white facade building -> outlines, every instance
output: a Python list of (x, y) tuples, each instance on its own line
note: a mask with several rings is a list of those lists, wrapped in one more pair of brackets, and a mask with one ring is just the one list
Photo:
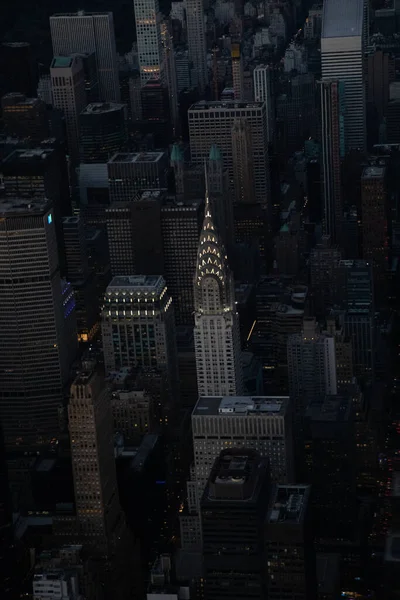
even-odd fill
[(194, 82), (199, 88), (202, 92), (208, 83), (207, 54), (207, 50), (205, 28), (205, 17), (203, 4), (203, 0), (186, 0), (187, 37), (188, 43), (189, 57), (193, 64), (193, 76)]
[(323, 15), (321, 47), (322, 78), (343, 81), (345, 85), (345, 128), (346, 150), (359, 148), (364, 151), (366, 143), (366, 109), (364, 60), (366, 12), (364, 0), (355, 0), (351, 2), (344, 0), (325, 0), (323, 7)]
[(207, 188), (206, 199), (205, 216), (199, 242), (194, 287), (195, 323), (194, 334), (198, 391), (200, 395), (237, 395), (242, 393), (243, 384), (239, 324), (235, 303), (233, 277), (228, 265), (225, 250), (216, 229), (211, 211)]
[(266, 107), (267, 125), (267, 135), (268, 143), (272, 143), (274, 136), (275, 113), (274, 104), (274, 97), (272, 92), (271, 73), (271, 68), (267, 65), (257, 65), (253, 72), (254, 100), (257, 102), (265, 102)]
[(59, 569), (55, 570), (35, 573), (33, 577), (33, 600), (79, 600), (81, 597), (79, 593), (78, 578), (78, 573), (70, 570), (66, 571)]
[(170, 386), (170, 390), (174, 390), (177, 383), (177, 364), (175, 330), (175, 322), (171, 298), (168, 293), (165, 281), (162, 276), (118, 276), (113, 278), (106, 291), (102, 315), (102, 327), (105, 369), (107, 373), (125, 368), (144, 367), (157, 368), (166, 373)]
[(66, 13), (56, 14), (50, 17), (50, 27), (54, 56), (67, 56), (74, 53), (88, 53), (95, 52), (99, 86), (100, 101), (120, 102), (120, 94), (118, 62), (115, 39), (113, 16), (111, 12), (91, 12), (79, 11), (75, 13)]
[(161, 24), (162, 16), (159, 8), (159, 4), (158, 0), (134, 0), (134, 7), (136, 23), (137, 41), (139, 65), (142, 86), (150, 79), (163, 79), (163, 51), (161, 35)]

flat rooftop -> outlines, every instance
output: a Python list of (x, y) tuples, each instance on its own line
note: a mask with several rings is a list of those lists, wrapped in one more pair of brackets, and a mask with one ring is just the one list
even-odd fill
[(255, 109), (259, 110), (263, 108), (263, 102), (246, 102), (240, 101), (228, 100), (226, 101), (200, 101), (194, 104), (190, 107), (189, 111), (220, 110), (224, 110), (231, 109), (229, 110), (249, 109), (247, 110)]
[(289, 396), (235, 396), (231, 397), (211, 396), (212, 397), (201, 396), (198, 400), (193, 411), (192, 416), (244, 416), (261, 414), (265, 416), (283, 416), (286, 412), (289, 402)]
[(363, 179), (371, 179), (376, 178), (380, 179), (384, 177), (385, 173), (385, 167), (373, 166), (368, 167), (364, 168), (362, 176)]
[(322, 38), (353, 37), (362, 36), (363, 24), (364, 4), (363, 0), (325, 0), (323, 5), (322, 24)]
[(351, 411), (351, 398), (344, 396), (343, 397), (337, 396), (327, 396), (323, 402), (324, 403), (313, 403), (309, 405), (306, 411), (306, 417), (310, 418), (313, 422), (345, 422), (349, 419)]
[(111, 294), (114, 290), (127, 289), (132, 291), (145, 292), (154, 292), (158, 288), (163, 288), (165, 285), (165, 281), (163, 277), (158, 275), (135, 275), (133, 276), (118, 276), (114, 277), (107, 288), (107, 294)]
[(63, 17), (79, 17), (104, 16), (113, 14), (110, 12), (89, 12), (82, 10), (78, 10), (80, 11), (72, 12), (60, 13), (56, 13), (49, 18), (51, 19)]
[(52, 204), (47, 198), (39, 197), (33, 197), (28, 199), (22, 198), (0, 198), (0, 215), (9, 217), (14, 216), (19, 216), (22, 214), (43, 214), (51, 208)]
[(270, 524), (292, 524), (301, 523), (304, 518), (304, 514), (308, 501), (310, 493), (310, 485), (280, 485), (276, 486), (272, 503), (267, 519)]
[(400, 563), (400, 531), (390, 532), (386, 540), (386, 543), (384, 556), (385, 562), (395, 562)]
[(58, 56), (54, 57), (51, 64), (51, 68), (70, 68), (74, 62), (74, 58), (70, 56)]
[(41, 163), (49, 158), (48, 157), (54, 154), (54, 150), (51, 148), (44, 149), (42, 148), (35, 148), (31, 149), (17, 149), (13, 151), (4, 158), (3, 163), (7, 165), (19, 164), (24, 163), (24, 164), (37, 163)]
[(165, 153), (163, 152), (141, 152), (139, 153), (117, 153), (107, 162), (112, 163), (155, 163), (159, 161), (164, 157)]
[(87, 105), (85, 109), (81, 112), (81, 116), (82, 115), (103, 114), (121, 110), (125, 105), (120, 103), (104, 102), (94, 102), (96, 103), (91, 103)]

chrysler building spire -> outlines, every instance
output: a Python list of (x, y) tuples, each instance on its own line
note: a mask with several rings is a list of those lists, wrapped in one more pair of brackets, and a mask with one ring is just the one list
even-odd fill
[(196, 271), (194, 281), (195, 325), (194, 333), (195, 337), (196, 364), (199, 395), (236, 395), (242, 393), (242, 375), (239, 324), (235, 305), (233, 277), (228, 265), (224, 246), (220, 238), (214, 221), (209, 197), (207, 171), (206, 174), (205, 215), (198, 248)]

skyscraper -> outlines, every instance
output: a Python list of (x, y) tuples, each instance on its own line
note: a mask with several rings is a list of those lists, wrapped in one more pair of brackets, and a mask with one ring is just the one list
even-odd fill
[(113, 17), (112, 12), (86, 12), (81, 10), (76, 13), (66, 13), (56, 14), (50, 17), (50, 28), (54, 56), (67, 56), (73, 53), (88, 53), (95, 52), (98, 76), (100, 100), (104, 102), (120, 102), (120, 91), (118, 73), (118, 61), (115, 40)]
[(85, 163), (105, 163), (117, 152), (123, 148), (127, 141), (127, 123), (126, 106), (122, 104), (112, 103), (91, 103), (79, 114), (80, 152), (81, 161)]
[(365, 149), (366, 139), (366, 111), (364, 53), (366, 41), (365, 36), (366, 29), (365, 24), (366, 13), (363, 0), (355, 0), (351, 3), (344, 0), (327, 0), (323, 7), (323, 17), (321, 45), (322, 78), (343, 81), (344, 85), (344, 101), (346, 109), (344, 120), (346, 151), (352, 148)]
[(254, 176), (252, 157), (252, 146), (251, 129), (247, 120), (239, 118), (234, 121), (232, 128), (232, 152), (234, 181), (235, 203), (248, 203), (253, 204), (255, 201)]
[(328, 394), (337, 394), (335, 340), (332, 336), (319, 333), (316, 322), (314, 318), (305, 318), (303, 322), (303, 330), (301, 334), (294, 334), (288, 337), (288, 366), (290, 395), (295, 401), (296, 414), (300, 415), (305, 402), (316, 400)]
[(389, 248), (388, 231), (387, 206), (387, 194), (386, 171), (385, 167), (379, 166), (371, 166), (364, 169), (362, 174), (361, 183), (362, 241), (363, 258), (368, 261), (372, 262), (374, 279), (376, 287), (376, 292), (380, 291), (379, 285), (383, 283), (386, 271), (388, 267), (388, 252)]
[(167, 189), (167, 176), (168, 162), (167, 155), (163, 152), (142, 152), (140, 153), (117, 153), (107, 163), (111, 203), (118, 201), (132, 201), (137, 191)]
[(375, 316), (373, 273), (371, 263), (364, 260), (341, 260), (338, 265), (335, 276), (335, 291), (337, 304), (344, 311), (342, 316), (345, 335), (351, 340), (352, 345), (354, 373), (356, 377), (368, 380), (374, 378), (375, 326), (374, 320)]
[(119, 501), (113, 443), (113, 426), (111, 406), (111, 393), (103, 378), (94, 371), (88, 370), (78, 374), (71, 387), (70, 401), (68, 406), (69, 428), (71, 439), (71, 453), (74, 483), (77, 530), (80, 541), (87, 547), (100, 562), (101, 574), (108, 595), (112, 593), (118, 599), (129, 597), (133, 576), (131, 571), (133, 555), (129, 555), (129, 536)]
[(196, 266), (198, 244), (204, 213), (204, 206), (203, 201), (193, 201), (181, 202), (169, 201), (164, 203), (161, 210), (161, 220), (164, 263), (164, 273), (168, 288), (173, 300), (175, 316), (177, 325), (193, 325), (194, 298), (193, 293), (193, 272)]
[(175, 330), (175, 323), (172, 302), (167, 290), (164, 279), (160, 276), (148, 276), (138, 275), (130, 277), (126, 276), (114, 277), (107, 289), (102, 314), (102, 323), (104, 358), (106, 372), (115, 371), (122, 368), (147, 367), (157, 368), (167, 375), (170, 393), (175, 393), (177, 384), (177, 364)]
[(49, 135), (49, 128), (46, 104), (41, 100), (37, 98), (28, 98), (24, 95), (19, 93), (9, 93), (1, 98), (1, 106), (4, 125), (6, 134), (12, 136), (23, 138), (27, 138), (37, 143), (39, 143)]
[(234, 121), (238, 118), (243, 118), (248, 121), (251, 132), (252, 146), (251, 159), (253, 163), (255, 195), (256, 202), (266, 205), (269, 201), (269, 178), (268, 155), (267, 122), (266, 105), (261, 102), (252, 103), (234, 102), (199, 102), (192, 105), (188, 112), (190, 143), (192, 160), (197, 163), (203, 163), (208, 157), (211, 145), (216, 144), (222, 153), (224, 164), (228, 169), (231, 182), (234, 176), (233, 165), (232, 128)]
[(297, 485), (276, 485), (272, 492), (266, 521), (264, 537), (265, 541), (265, 557), (267, 568), (267, 597), (272, 600), (280, 600), (284, 598), (292, 598), (298, 600), (317, 600), (316, 561), (312, 529), (313, 514), (311, 508), (311, 486), (299, 484)]
[(179, 127), (178, 93), (176, 67), (171, 20), (166, 18), (161, 24), (161, 35), (163, 50), (163, 55), (165, 78), (168, 90), (170, 115), (175, 135), (178, 133)]
[(207, 186), (206, 197), (205, 216), (199, 242), (194, 287), (195, 328), (194, 332), (198, 389), (200, 395), (236, 395), (241, 393), (243, 388), (239, 325), (234, 296), (234, 288), (233, 277), (228, 265), (224, 247), (215, 226), (211, 210)]
[(54, 106), (63, 111), (65, 118), (68, 151), (72, 161), (79, 162), (79, 115), (86, 105), (85, 78), (82, 59), (78, 56), (70, 57), (61, 56), (53, 58), (50, 70)]
[(203, 0), (187, 0), (186, 8), (187, 30), (189, 57), (193, 64), (192, 83), (198, 86), (200, 92), (203, 92), (208, 83), (207, 54), (207, 50), (205, 28), (205, 20)]
[(241, 48), (239, 43), (233, 43), (231, 52), (232, 66), (232, 72), (234, 95), (234, 100), (243, 100), (244, 87), (244, 83), (243, 62), (241, 56)]
[(268, 143), (272, 143), (274, 139), (275, 120), (274, 97), (272, 91), (272, 69), (267, 65), (257, 65), (253, 72), (254, 101), (259, 102), (265, 102), (266, 106), (267, 120), (267, 137)]
[(337, 241), (340, 234), (340, 225), (343, 219), (343, 207), (341, 173), (341, 161), (345, 155), (345, 127), (344, 118), (345, 112), (344, 101), (345, 87), (343, 81), (333, 80), (324, 80), (320, 81), (322, 129), (321, 135), (322, 143), (322, 165), (324, 200), (324, 232), (331, 236), (331, 241)]
[(267, 512), (270, 488), (268, 462), (252, 450), (224, 450), (216, 460), (210, 474), (201, 502), (204, 572), (204, 600), (248, 598), (259, 599), (263, 598), (266, 571), (263, 556), (263, 523)]
[(76, 346), (76, 330), (72, 332), (75, 305), (71, 287), (60, 279), (55, 228), (51, 203), (43, 198), (5, 198), (0, 203), (0, 242), (2, 259), (0, 270), (0, 326), (3, 342), (0, 349), (0, 408), (5, 440), (9, 448), (18, 445), (29, 446), (47, 442), (59, 431), (59, 411), (63, 404), (65, 386), (69, 376), (69, 370)]
[(233, 217), (233, 207), (232, 196), (230, 192), (229, 172), (224, 163), (222, 153), (216, 144), (213, 144), (210, 149), (207, 166), (208, 188), (212, 211), (218, 231), (227, 250), (231, 252), (233, 241), (234, 232)]
[(163, 79), (163, 51), (161, 35), (161, 21), (162, 17), (159, 6), (158, 0), (134, 0), (134, 9), (135, 13), (139, 67), (142, 86), (150, 79)]

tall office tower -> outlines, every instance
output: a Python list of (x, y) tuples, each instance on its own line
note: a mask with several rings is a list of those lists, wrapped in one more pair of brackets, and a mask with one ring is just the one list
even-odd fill
[(289, 336), (287, 349), (288, 357), (289, 390), (291, 398), (295, 401), (295, 415), (302, 416), (304, 405), (312, 400), (318, 400), (328, 394), (333, 395), (337, 392), (335, 341), (334, 337), (319, 333), (315, 318), (305, 318), (303, 322), (303, 329), (301, 333)]
[(164, 59), (161, 35), (161, 25), (162, 15), (160, 11), (158, 0), (134, 0), (138, 54), (141, 83), (144, 85), (148, 79), (163, 79), (164, 72), (163, 57)]
[[(110, 257), (111, 271), (113, 276), (122, 275), (131, 275), (143, 273), (157, 275), (164, 272), (164, 261), (161, 219), (161, 211), (164, 199), (164, 195), (158, 190), (144, 192), (135, 196), (131, 202), (115, 202), (106, 209), (106, 218)], [(152, 232), (150, 237), (148, 231)]]
[(167, 201), (161, 208), (161, 219), (164, 265), (164, 274), (169, 292), (173, 300), (176, 325), (193, 325), (194, 302), (193, 291), (193, 273), (196, 267), (197, 251), (204, 213), (204, 204), (200, 201)]
[(120, 102), (120, 94), (118, 68), (118, 60), (115, 41), (113, 14), (109, 12), (97, 12), (87, 13), (83, 10), (76, 13), (66, 13), (56, 14), (50, 17), (50, 28), (54, 56), (65, 56), (75, 53), (90, 53), (94, 51), (96, 58), (99, 88), (99, 99), (104, 102)]
[(223, 451), (216, 460), (212, 469), (201, 503), (204, 573), (204, 600), (219, 600), (222, 596), (227, 599), (248, 598), (263, 599), (266, 572), (263, 556), (263, 526), (268, 504), (270, 489), (268, 462), (253, 451), (232, 449)]
[(127, 142), (127, 121), (126, 106), (122, 104), (110, 103), (91, 103), (79, 114), (80, 150), (80, 156), (81, 162), (88, 163), (105, 163), (117, 152), (123, 149)]
[(29, 97), (33, 96), (36, 91), (37, 75), (34, 68), (31, 45), (27, 42), (3, 42), (0, 47), (0, 70), (1, 74), (0, 85), (1, 94), (12, 92), (18, 92)]
[(267, 65), (257, 65), (253, 72), (253, 77), (254, 99), (257, 102), (265, 102), (266, 106), (267, 122), (267, 139), (268, 143), (273, 143), (274, 137), (275, 121), (274, 98), (272, 91), (272, 75), (271, 68)]
[(341, 253), (338, 247), (332, 244), (329, 236), (323, 236), (320, 243), (310, 252), (310, 271), (311, 287), (313, 295), (313, 307), (314, 313), (318, 316), (325, 316), (334, 303), (334, 288), (333, 284), (335, 275), (335, 270), (341, 258)]
[(388, 232), (387, 209), (387, 192), (386, 171), (385, 167), (378, 166), (373, 166), (364, 168), (361, 179), (361, 206), (362, 228), (362, 244), (363, 258), (372, 263), (374, 279), (377, 294), (383, 291), (382, 286), (385, 280), (385, 273), (388, 267), (388, 255), (389, 247)]
[(354, 374), (358, 378), (365, 380), (373, 379), (374, 375), (375, 331), (374, 317), (375, 313), (374, 298), (373, 273), (371, 263), (363, 260), (340, 260), (336, 273), (335, 293), (338, 306), (345, 311), (342, 316), (345, 335), (351, 340), (352, 345)]
[(119, 370), (123, 368), (144, 367), (157, 368), (167, 375), (170, 394), (175, 392), (177, 383), (177, 364), (174, 315), (171, 298), (168, 293), (164, 279), (160, 276), (147, 276), (140, 275), (129, 277), (114, 277), (107, 289), (102, 314), (102, 326), (105, 368), (107, 372)]
[(366, 110), (364, 53), (366, 41), (365, 30), (366, 18), (364, 0), (356, 0), (350, 3), (345, 0), (328, 0), (323, 7), (323, 16), (321, 46), (322, 79), (332, 79), (342, 81), (344, 85), (344, 104), (346, 109), (344, 119), (346, 152), (351, 149), (359, 148), (364, 151), (366, 144)]
[(149, 79), (141, 86), (141, 98), (142, 120), (151, 122), (151, 129), (155, 139), (155, 144), (159, 146), (168, 145), (168, 140), (172, 139), (172, 134), (173, 130), (170, 112), (169, 95), (167, 86), (161, 79)]
[(66, 216), (71, 214), (71, 203), (69, 191), (67, 168), (64, 152), (58, 146), (50, 147), (43, 145), (37, 148), (23, 149), (18, 149), (12, 152), (3, 160), (1, 167), (3, 178), (4, 192), (7, 197), (41, 198), (45, 197), (52, 202), (53, 214), (55, 223), (59, 261), (61, 272), (65, 274), (65, 259), (62, 224), (62, 217)]
[(143, 152), (141, 153), (117, 153), (108, 161), (107, 166), (109, 182), (110, 202), (121, 201), (132, 201), (138, 191), (151, 190), (167, 189), (168, 158), (166, 152)]
[(231, 51), (232, 68), (232, 72), (234, 95), (234, 99), (239, 101), (243, 100), (244, 90), (244, 76), (243, 63), (241, 55), (241, 48), (239, 43), (233, 43)]
[(77, 532), (80, 540), (99, 562), (98, 566), (105, 588), (105, 593), (121, 600), (128, 597), (131, 591), (132, 565), (133, 556), (127, 555), (127, 550), (131, 550), (129, 536), (119, 501), (113, 443), (113, 431), (111, 405), (111, 393), (102, 376), (90, 370), (78, 374), (71, 387), (70, 399), (68, 407), (69, 427), (71, 439), (71, 454), (74, 484)]
[(196, 269), (194, 280), (195, 340), (196, 362), (198, 389), (200, 395), (236, 395), (242, 393), (243, 385), (239, 324), (235, 303), (233, 276), (227, 263), (227, 258), (214, 223), (207, 189), (206, 193), (205, 216), (199, 242)]
[(307, 409), (304, 422), (305, 461), (307, 469), (307, 478), (313, 489), (312, 501), (313, 515), (316, 536), (321, 544), (323, 541), (351, 539), (357, 533), (356, 514), (356, 441), (354, 425), (354, 412), (352, 396), (331, 396), (317, 403), (311, 403)]
[(323, 80), (319, 83), (321, 95), (321, 105), (322, 129), (321, 133), (322, 145), (322, 168), (324, 203), (324, 233), (330, 235), (332, 242), (340, 239), (341, 224), (343, 220), (343, 207), (341, 168), (341, 162), (345, 155), (345, 129), (344, 122), (345, 108), (344, 104), (345, 86), (344, 81), (332, 80)]
[(234, 121), (238, 118), (243, 118), (247, 120), (251, 131), (252, 147), (251, 159), (253, 163), (255, 187), (255, 194), (256, 202), (264, 204), (269, 203), (269, 179), (268, 156), (267, 123), (267, 115), (265, 103), (260, 102), (252, 103), (230, 102), (199, 102), (192, 105), (188, 112), (190, 143), (192, 160), (197, 163), (204, 163), (208, 156), (211, 145), (215, 143), (219, 148), (222, 154), (225, 165), (228, 169), (231, 182), (234, 176), (233, 165), (232, 128)]
[(8, 341), (0, 346), (0, 408), (5, 440), (8, 447), (29, 446), (47, 442), (59, 431), (59, 412), (64, 400), (64, 388), (69, 376), (69, 367), (73, 359), (76, 345), (76, 329), (75, 331), (75, 348), (69, 335), (74, 315), (74, 300), (71, 290), (60, 278), (58, 263), (55, 227), (51, 203), (43, 198), (3, 198), (0, 203), (0, 241), (2, 258), (0, 284), (0, 325), (2, 339)]
[(46, 105), (43, 101), (37, 98), (28, 98), (24, 95), (19, 93), (9, 93), (1, 98), (1, 106), (5, 132), (9, 137), (27, 138), (32, 141), (38, 143), (49, 136), (49, 126)]
[(229, 186), (230, 186), (228, 169), (224, 166), (222, 154), (217, 145), (213, 144), (210, 149), (207, 168), (208, 186), (210, 201), (216, 225), (225, 246), (229, 252), (232, 250), (234, 230), (233, 221), (233, 206)]
[(390, 83), (395, 80), (395, 61), (394, 57), (388, 53), (378, 49), (368, 55), (367, 102), (375, 108), (379, 123), (381, 123), (383, 118), (386, 114), (386, 111), (390, 95), (389, 93)]
[(111, 272), (113, 277), (117, 276), (134, 275), (136, 270), (135, 266), (134, 253), (132, 206), (132, 202), (115, 202), (106, 209), (106, 217), (107, 233)]
[(176, 67), (172, 31), (171, 19), (164, 19), (161, 24), (161, 35), (163, 50), (163, 58), (166, 84), (168, 89), (170, 115), (175, 135), (178, 133), (180, 124), (179, 118), (178, 99), (178, 93)]
[(203, 93), (208, 83), (207, 50), (204, 7), (202, 0), (187, 0), (186, 9), (187, 37), (188, 44), (189, 58), (193, 65), (192, 76), (192, 84), (198, 87), (200, 93)]
[(345, 335), (344, 328), (342, 324), (337, 323), (335, 317), (328, 317), (326, 324), (326, 330), (323, 331), (324, 334), (332, 336), (335, 338), (336, 371), (337, 385), (337, 390), (339, 394), (342, 391), (346, 391), (353, 382), (354, 372), (353, 367), (352, 344), (350, 338)]
[(170, 164), (172, 168), (174, 173), (175, 191), (177, 198), (180, 199), (183, 197), (185, 189), (185, 163), (184, 152), (183, 147), (179, 144), (175, 143), (172, 148), (170, 159)]
[(235, 203), (246, 203), (253, 204), (255, 200), (254, 175), (252, 159), (252, 145), (251, 130), (247, 120), (239, 118), (234, 121), (232, 128), (232, 152), (234, 181)]
[(72, 161), (75, 163), (79, 161), (79, 115), (86, 105), (85, 79), (84, 74), (82, 58), (77, 57), (55, 57), (51, 64), (50, 73), (51, 77), (54, 107), (63, 111), (65, 119), (68, 151)]
[(267, 567), (267, 597), (272, 600), (280, 600), (284, 598), (292, 598), (298, 600), (317, 600), (316, 561), (312, 528), (313, 515), (310, 496), (311, 486), (299, 484), (297, 485), (278, 485), (273, 489), (265, 525), (265, 552), (264, 557)]
[(99, 318), (99, 304), (96, 295), (96, 277), (94, 272), (89, 269), (88, 253), (84, 228), (84, 220), (79, 216), (76, 215), (63, 218), (63, 234), (66, 268), (66, 277), (73, 287), (76, 304), (76, 318), (77, 324), (78, 340), (83, 342), (90, 341), (98, 330)]

